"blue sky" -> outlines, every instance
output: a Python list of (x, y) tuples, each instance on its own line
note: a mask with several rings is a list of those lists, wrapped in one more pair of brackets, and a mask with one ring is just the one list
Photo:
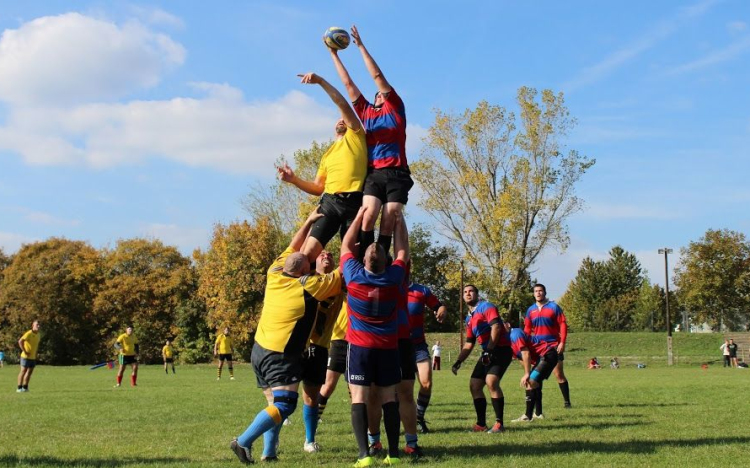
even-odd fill
[[(616, 243), (636, 254), (655, 282), (663, 284), (663, 258), (657, 254), (658, 247), (682, 248), (714, 227), (750, 232), (750, 190), (746, 182), (750, 169), (750, 5), (742, 0), (655, 1), (421, 2), (358, 2), (353, 6), (315, 2), (106, 2), (72, 1), (20, 2), (0, 0), (0, 246), (10, 254), (25, 243), (57, 236), (86, 240), (96, 247), (111, 246), (119, 239), (147, 235), (177, 246), (185, 253), (207, 246), (214, 223), (245, 218), (240, 201), (253, 183), (271, 183), (275, 158), (331, 136), (336, 110), (319, 88), (300, 85), (295, 74), (312, 70), (340, 85), (320, 37), (327, 27), (357, 25), (367, 46), (407, 105), (409, 160), (418, 160), (422, 137), (433, 120), (433, 108), (460, 111), (483, 99), (512, 108), (517, 87), (525, 85), (565, 92), (567, 106), (578, 122), (566, 145), (598, 160), (576, 189), (588, 206), (570, 220), (571, 246), (566, 252), (549, 251), (534, 265), (534, 275), (547, 284), (552, 298), (563, 293), (585, 255), (601, 260)], [(354, 46), (341, 55), (359, 86), (369, 97), (375, 89)], [(415, 221), (430, 219), (413, 205), (409, 212)]]

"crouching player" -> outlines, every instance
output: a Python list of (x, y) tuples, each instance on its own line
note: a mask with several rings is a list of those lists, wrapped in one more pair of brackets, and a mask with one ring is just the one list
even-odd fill
[(513, 328), (510, 332), (511, 345), (514, 356), (523, 362), (524, 374), (520, 382), (526, 393), (526, 410), (524, 414), (511, 422), (529, 422), (533, 419), (543, 419), (542, 406), (542, 384), (551, 374), (558, 362), (557, 348), (544, 342), (533, 344), (531, 339), (520, 328)]

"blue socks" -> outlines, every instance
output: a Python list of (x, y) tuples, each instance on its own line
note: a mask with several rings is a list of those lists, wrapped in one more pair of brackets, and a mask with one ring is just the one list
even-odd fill
[(306, 441), (311, 443), (315, 441), (315, 436), (317, 428), (318, 422), (318, 405), (313, 406), (303, 405), (303, 417), (305, 428), (306, 437)]

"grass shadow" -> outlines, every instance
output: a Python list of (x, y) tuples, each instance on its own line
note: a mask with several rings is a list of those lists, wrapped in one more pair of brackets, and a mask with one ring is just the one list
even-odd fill
[(180, 466), (184, 465), (192, 461), (191, 459), (175, 457), (176, 458), (158, 457), (151, 458), (141, 457), (124, 457), (116, 459), (100, 458), (73, 458), (69, 459), (47, 456), (19, 457), (15, 455), (4, 455), (0, 457), (0, 466), (43, 466), (66, 467), (97, 468), (115, 468), (133, 465), (151, 465), (149, 464), (167, 465), (172, 464)]

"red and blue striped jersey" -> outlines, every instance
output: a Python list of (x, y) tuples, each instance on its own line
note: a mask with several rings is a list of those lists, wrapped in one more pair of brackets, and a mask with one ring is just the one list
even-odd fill
[(406, 154), (406, 119), (404, 103), (393, 88), (387, 95), (383, 104), (380, 108), (376, 108), (361, 95), (353, 104), (353, 108), (361, 120), (366, 131), (366, 139), (368, 154), (368, 167), (375, 169), (390, 168), (408, 169)]
[(425, 317), (424, 312), (426, 306), (434, 311), (442, 306), (441, 302), (434, 296), (429, 288), (419, 284), (413, 283), (409, 286), (408, 293), (408, 316), (412, 342), (415, 344), (420, 344), (425, 342), (425, 334), (424, 325)]
[(539, 356), (531, 342), (531, 340), (521, 328), (511, 328), (510, 335), (511, 347), (514, 355), (518, 360), (522, 360), (522, 353), (521, 355), (522, 348), (526, 348), (529, 352), (529, 356), (531, 364), (534, 365), (538, 362)]
[[(540, 308), (535, 304), (528, 308), (524, 321), (524, 332), (532, 338), (532, 343), (545, 343), (550, 347), (556, 347), (560, 343), (565, 343), (567, 332), (567, 326), (565, 316), (559, 305), (551, 301), (549, 301)], [(538, 349), (538, 352), (542, 355), (547, 353)]]
[(467, 319), (466, 334), (466, 339), (469, 344), (478, 341), (484, 351), (491, 339), (491, 328), (496, 323), (500, 328), (500, 340), (495, 347), (506, 346), (510, 346), (510, 341), (507, 332), (494, 304), (484, 300), (480, 300), (471, 314)]
[(381, 274), (376, 274), (366, 271), (363, 265), (351, 252), (341, 256), (341, 266), (347, 286), (347, 303), (348, 325), (346, 339), (349, 343), (363, 347), (379, 349), (397, 349), (398, 331), (397, 308), (402, 283), (405, 275), (406, 267), (403, 261), (397, 260)]

